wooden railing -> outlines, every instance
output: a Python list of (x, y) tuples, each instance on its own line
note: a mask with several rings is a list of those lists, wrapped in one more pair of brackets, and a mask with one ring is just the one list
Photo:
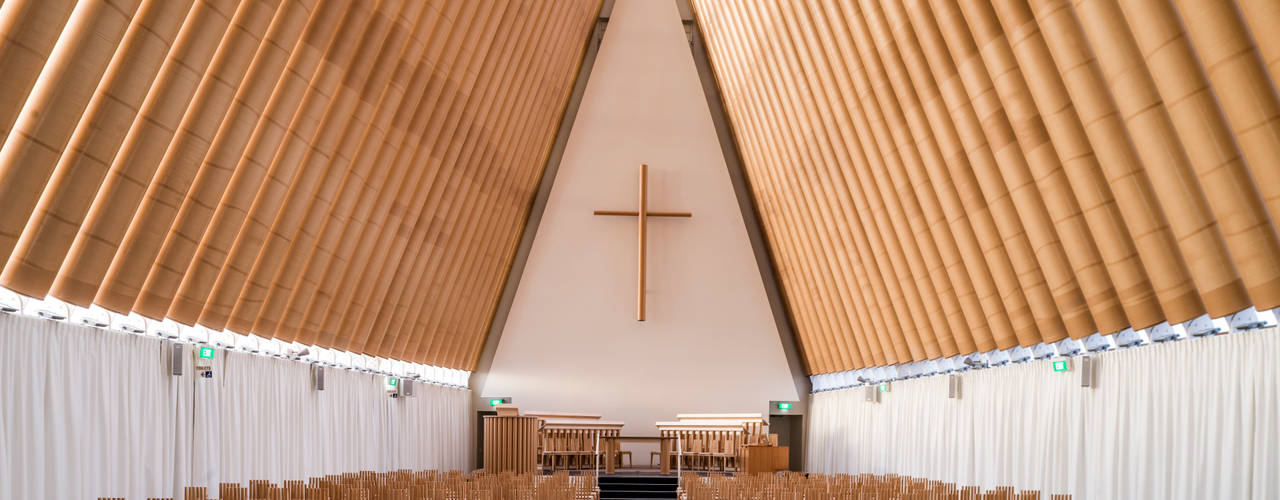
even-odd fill
[(975, 486), (961, 486), (940, 481), (892, 475), (835, 475), (782, 473), (732, 476), (716, 475), (688, 474), (681, 476), (679, 497), (683, 500), (713, 500), (764, 499), (799, 500), (803, 499), (874, 500), (1070, 500), (1070, 495), (1058, 494), (1044, 494), (1038, 491), (1017, 491), (1012, 487), (999, 487), (984, 491)]
[[(598, 500), (599, 492), (594, 476), (585, 474), (570, 476), (566, 471), (550, 475), (473, 472), (469, 474), (458, 472), (420, 471), (399, 471), (386, 473), (362, 472), (313, 478), (307, 481), (287, 481), (277, 484), (266, 481), (251, 481), (247, 486), (240, 484), (220, 484), (217, 490), (219, 500), (441, 500), (464, 499), (495, 500)], [(187, 487), (179, 500), (208, 500), (211, 492), (206, 487)], [(113, 497), (101, 497), (100, 500), (126, 500)], [(147, 500), (175, 500), (170, 497)]]

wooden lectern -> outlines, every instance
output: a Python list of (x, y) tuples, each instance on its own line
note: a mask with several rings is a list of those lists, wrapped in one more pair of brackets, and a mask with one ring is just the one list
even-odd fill
[(484, 441), (483, 445), (485, 469), (489, 473), (511, 472), (519, 474), (532, 473), (536, 470), (537, 464), (538, 418), (530, 416), (517, 416), (500, 415), (484, 417)]

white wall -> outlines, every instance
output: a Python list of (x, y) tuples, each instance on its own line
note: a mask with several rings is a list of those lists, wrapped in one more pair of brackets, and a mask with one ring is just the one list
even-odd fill
[(1052, 493), (1071, 493), (1075, 499), (1280, 499), (1280, 351), (1280, 331), (1270, 329), (1135, 348), (1098, 355), (1098, 388), (1080, 388), (1078, 371), (1055, 373), (1047, 360), (962, 374), (962, 398), (947, 399), (947, 376), (895, 382), (879, 403), (866, 402), (862, 388), (814, 394), (809, 410), (808, 467), (812, 472), (898, 474), (990, 488), (1003, 485)]
[[(512, 396), (521, 410), (592, 411), (626, 423), (625, 434), (655, 435), (654, 421), (672, 419), (677, 412), (766, 412), (769, 400), (799, 399), (762, 283), (674, 0), (619, 0), (615, 5), (483, 391), (483, 396)], [(650, 211), (692, 211), (693, 219), (649, 219), (648, 321), (636, 322), (637, 224), (634, 218), (593, 216), (595, 209), (636, 210), (638, 167), (649, 164)]]
[(381, 376), (329, 368), (324, 392), (312, 390), (308, 364), (235, 352), (217, 351), (212, 379), (195, 378), (188, 353), (183, 376), (169, 375), (164, 340), (0, 313), (0, 499), (78, 499), (118, 496), (134, 499), (181, 496), (182, 486), (215, 486), (219, 483), (266, 479), (274, 482), (365, 470), (428, 469), (464, 469), (470, 461), (470, 391), (420, 384), (414, 397), (394, 400), (385, 395)]

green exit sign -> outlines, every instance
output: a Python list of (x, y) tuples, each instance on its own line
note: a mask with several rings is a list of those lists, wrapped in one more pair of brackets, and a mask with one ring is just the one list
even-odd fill
[(1058, 372), (1065, 372), (1069, 370), (1069, 364), (1067, 360), (1055, 360), (1052, 364), (1053, 371)]
[(780, 410), (787, 410), (791, 409), (792, 405), (791, 403), (783, 402), (779, 402), (776, 407)]
[(200, 347), (199, 349), (198, 356), (203, 359), (213, 359), (215, 355), (214, 349), (210, 347)]
[(502, 399), (491, 399), (488, 403), (492, 406), (498, 406), (504, 403)]
[(886, 383), (882, 383), (878, 385), (879, 392), (888, 392), (889, 390), (889, 385), (886, 381)]
[(387, 380), (387, 385), (391, 387), (394, 387), (398, 385), (398, 378), (393, 377), (389, 377)]

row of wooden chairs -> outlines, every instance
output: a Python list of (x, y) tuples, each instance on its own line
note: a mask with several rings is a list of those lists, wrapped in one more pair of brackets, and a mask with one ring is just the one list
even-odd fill
[[(686, 469), (708, 471), (718, 470), (723, 471), (738, 470), (742, 447), (750, 443), (752, 438), (742, 432), (719, 431), (677, 430), (664, 430), (661, 434), (680, 439), (672, 441), (672, 467), (674, 468), (677, 460), (683, 460), (682, 467)], [(659, 452), (652, 452), (650, 459), (651, 466), (659, 456)]]
[[(565, 471), (549, 475), (537, 474), (495, 474), (479, 471), (471, 473), (431, 471), (400, 471), (381, 473), (362, 471), (362, 472), (325, 476), (304, 481), (286, 481), (279, 485), (266, 481), (250, 481), (248, 486), (236, 483), (222, 483), (217, 489), (217, 498), (221, 500), (599, 500), (599, 490), (593, 475), (571, 475)], [(206, 487), (187, 487), (181, 500), (209, 500), (211, 492)], [(117, 497), (103, 497), (99, 500), (125, 500)], [(151, 498), (150, 500), (174, 500), (170, 498)]]
[[(540, 441), (539, 454), (541, 467), (548, 470), (587, 470), (603, 466), (605, 442), (597, 440), (609, 436), (617, 436), (619, 431), (615, 429), (583, 429), (561, 428), (544, 428), (539, 433)], [(619, 462), (623, 456), (631, 457), (629, 451), (621, 451), (618, 457)]]
[(1017, 491), (1012, 487), (999, 487), (984, 491), (975, 486), (959, 486), (953, 483), (894, 475), (831, 475), (792, 473), (739, 475), (732, 476), (713, 474), (687, 474), (681, 476), (679, 497), (683, 500), (803, 500), (822, 499), (855, 500), (1070, 500), (1070, 495), (1058, 494), (1046, 495), (1038, 491)]

